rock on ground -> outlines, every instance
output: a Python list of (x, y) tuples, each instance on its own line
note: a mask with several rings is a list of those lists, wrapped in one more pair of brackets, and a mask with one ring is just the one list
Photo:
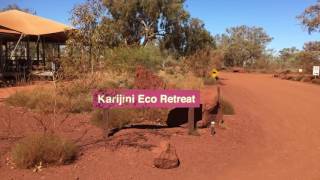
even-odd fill
[(162, 142), (160, 145), (160, 154), (154, 160), (154, 166), (161, 169), (168, 169), (177, 168), (180, 164), (180, 162), (175, 149), (169, 142)]

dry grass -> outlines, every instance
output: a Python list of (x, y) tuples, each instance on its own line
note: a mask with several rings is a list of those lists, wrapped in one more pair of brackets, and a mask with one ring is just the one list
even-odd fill
[(221, 104), (222, 102), (223, 114), (228, 115), (234, 115), (235, 113), (235, 111), (233, 105), (228, 101), (224, 99), (222, 99)]
[(55, 110), (56, 112), (73, 113), (92, 112), (92, 96), (91, 92), (93, 89), (116, 88), (120, 86), (114, 81), (109, 80), (103, 76), (95, 76), (95, 77), (80, 79), (69, 82), (62, 82), (57, 84), (57, 88), (51, 87), (41, 88), (37, 88), (31, 91), (23, 91), (17, 92), (6, 99), (6, 104), (13, 106), (24, 107), (41, 112), (51, 113)]
[(206, 77), (208, 78), (204, 78), (203, 81), (204, 85), (216, 85), (217, 84), (217, 80), (216, 79), (211, 77)]
[(169, 89), (185, 89), (198, 90), (202, 87), (204, 86), (203, 81), (201, 78), (197, 77), (191, 73), (181, 74), (183, 73), (169, 74), (163, 71), (159, 71), (159, 76), (163, 78), (163, 79), (167, 85), (166, 88)]
[(70, 142), (62, 139), (57, 136), (51, 135), (34, 135), (25, 138), (20, 142), (13, 148), (12, 153), (13, 161), (17, 167), (22, 168), (32, 168), (39, 164), (48, 165), (60, 165), (67, 164), (71, 162), (76, 158), (78, 150), (77, 146)]
[(120, 129), (127, 125), (131, 124), (140, 123), (156, 123), (165, 124), (169, 111), (170, 110), (162, 109), (112, 109), (108, 110), (108, 116), (106, 112), (104, 118), (103, 111), (104, 110), (98, 110), (93, 112), (91, 118), (91, 123), (96, 126), (103, 129), (107, 129), (118, 128)]

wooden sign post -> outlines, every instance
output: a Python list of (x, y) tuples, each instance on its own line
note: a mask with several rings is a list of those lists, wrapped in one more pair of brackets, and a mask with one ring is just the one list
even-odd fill
[(189, 134), (192, 135), (195, 133), (195, 117), (194, 119), (195, 115), (195, 108), (189, 108), (188, 111), (188, 122), (189, 130)]

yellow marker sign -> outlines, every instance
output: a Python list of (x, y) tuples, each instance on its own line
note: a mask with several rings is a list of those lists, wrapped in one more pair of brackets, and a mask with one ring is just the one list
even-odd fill
[(211, 71), (211, 77), (213, 78), (217, 78), (219, 73), (218, 70), (214, 69)]

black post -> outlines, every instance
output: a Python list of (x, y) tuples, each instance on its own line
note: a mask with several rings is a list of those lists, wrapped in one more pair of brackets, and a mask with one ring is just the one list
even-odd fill
[(103, 134), (105, 146), (105, 151), (107, 147), (107, 141), (109, 137), (110, 132), (108, 131), (110, 131), (109, 122), (109, 110), (107, 109), (103, 109), (102, 112), (102, 116), (104, 124), (105, 122), (104, 126), (102, 134), (103, 132)]
[(218, 125), (221, 125), (223, 122), (223, 105), (222, 101), (221, 94), (220, 86), (219, 85), (217, 89), (218, 97), (218, 103), (217, 101), (218, 105), (218, 111), (216, 117), (216, 118)]

